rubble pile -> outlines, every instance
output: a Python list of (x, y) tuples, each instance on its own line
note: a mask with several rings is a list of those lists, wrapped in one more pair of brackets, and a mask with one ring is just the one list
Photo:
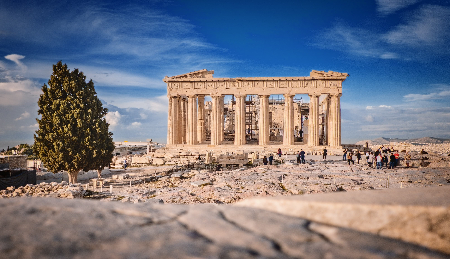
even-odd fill
[(5, 190), (0, 190), (0, 197), (3, 198), (22, 197), (20, 196), (31, 197), (50, 197), (71, 199), (76, 198), (82, 198), (86, 191), (80, 184), (76, 185), (69, 185), (67, 182), (63, 181), (60, 183), (53, 182), (51, 183), (47, 183), (43, 182), (39, 184), (35, 185), (28, 184), (28, 185), (15, 188), (13, 186), (9, 187)]

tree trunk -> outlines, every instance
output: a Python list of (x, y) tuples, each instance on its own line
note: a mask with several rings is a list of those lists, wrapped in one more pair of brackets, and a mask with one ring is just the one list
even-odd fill
[(102, 169), (98, 169), (97, 171), (98, 175), (99, 180), (101, 177)]
[(77, 182), (77, 178), (79, 171), (79, 170), (77, 171), (69, 171), (68, 173), (69, 179), (69, 183), (71, 184), (75, 184)]

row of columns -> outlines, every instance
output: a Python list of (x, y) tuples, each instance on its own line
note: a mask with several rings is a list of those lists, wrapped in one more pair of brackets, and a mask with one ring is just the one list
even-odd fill
[[(177, 96), (170, 96), (169, 101), (168, 132), (168, 144), (180, 144), (185, 143), (189, 145), (194, 145), (205, 141), (205, 124), (204, 95), (190, 95), (187, 99)], [(341, 146), (341, 133), (340, 94), (327, 96), (327, 119), (326, 117), (328, 144), (330, 146)], [(220, 145), (224, 139), (224, 115), (223, 111), (224, 103), (224, 96), (220, 95), (212, 95), (211, 126), (211, 145)], [(311, 94), (310, 98), (308, 136), (308, 146), (319, 146), (319, 94)], [(236, 100), (235, 115), (235, 145), (243, 145), (246, 143), (245, 120), (245, 103), (246, 95), (235, 95)], [(294, 95), (286, 94), (285, 97), (283, 145), (294, 145), (294, 110), (293, 99)], [(269, 144), (270, 129), (269, 126), (269, 95), (260, 95), (259, 134), (259, 145), (265, 145)]]

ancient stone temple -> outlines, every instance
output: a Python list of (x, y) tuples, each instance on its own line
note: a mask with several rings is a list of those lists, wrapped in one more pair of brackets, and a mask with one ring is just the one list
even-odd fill
[[(342, 93), (342, 82), (348, 77), (347, 73), (317, 71), (313, 70), (308, 77), (253, 77), (231, 78), (213, 78), (214, 71), (204, 69), (186, 74), (164, 78), (163, 81), (167, 83), (167, 90), (169, 101), (167, 145), (185, 144), (189, 145), (206, 144), (213, 146), (232, 144), (239, 146), (253, 143), (262, 146), (274, 144), (281, 144), (285, 146), (306, 144), (311, 147), (324, 146), (341, 147), (341, 128), (340, 97)], [(307, 94), (310, 100), (309, 105), (294, 99), (297, 95)], [(283, 96), (284, 100), (273, 100), (274, 95)], [(225, 96), (231, 97), (230, 103), (225, 104)], [(277, 119), (277, 114), (282, 114), (281, 118)], [(205, 102), (205, 97), (212, 100)]]

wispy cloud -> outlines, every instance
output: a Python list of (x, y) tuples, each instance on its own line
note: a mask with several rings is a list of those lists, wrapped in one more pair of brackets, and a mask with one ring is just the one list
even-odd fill
[[(415, 11), (405, 14), (405, 19), (402, 23), (387, 31), (377, 31), (360, 27), (352, 27), (340, 22), (334, 26), (325, 31), (320, 33), (316, 41), (316, 45), (322, 48), (338, 50), (357, 56), (385, 59), (403, 59), (407, 60), (414, 59), (429, 58), (438, 53), (441, 55), (450, 55), (450, 50), (447, 45), (450, 40), (450, 7), (432, 5), (424, 5), (416, 8)], [(397, 0), (392, 3), (400, 3)]]
[(419, 2), (421, 0), (377, 0), (377, 11), (383, 15), (386, 15), (391, 14), (397, 11), (414, 4)]
[(29, 112), (25, 112), (21, 114), (21, 116), (15, 119), (16, 121), (25, 119), (30, 117), (30, 113)]
[(407, 23), (399, 25), (394, 29), (386, 33), (383, 37), (388, 43), (396, 45), (408, 46), (417, 48), (428, 47), (439, 47), (440, 51), (444, 46), (449, 54), (448, 43), (450, 39), (450, 8), (439, 6), (426, 5), (413, 14), (406, 22)]
[(426, 94), (408, 94), (404, 96), (405, 101), (411, 102), (422, 101), (438, 100), (443, 99), (448, 99), (450, 96), (450, 86), (441, 86), (439, 90), (438, 88), (437, 91)]

